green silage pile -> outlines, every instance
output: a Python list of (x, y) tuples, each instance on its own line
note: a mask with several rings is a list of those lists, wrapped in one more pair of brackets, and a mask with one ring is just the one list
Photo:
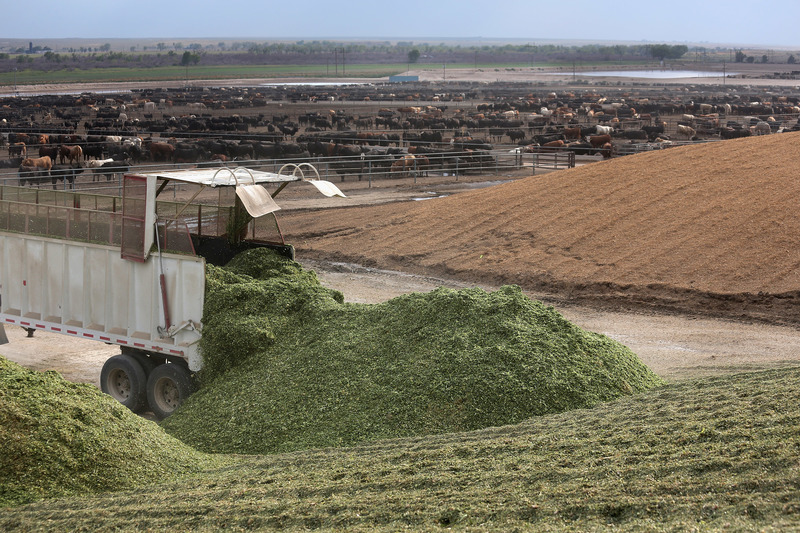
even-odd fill
[(42, 372), (28, 370), (0, 356), (0, 507), (25, 503), (44, 498), (134, 488), (175, 478), (211, 465), (215, 460), (190, 448), (164, 432), (159, 426), (136, 415), (91, 385), (70, 383), (54, 371)]
[(341, 294), (322, 287), (314, 274), (264, 249), (243, 253), (224, 268), (209, 267), (202, 347), (206, 365), (201, 389), (161, 425), (170, 433), (198, 449), (215, 452), (263, 454), (317, 447), (345, 446), (376, 439), (463, 431), (514, 423), (538, 415), (582, 408), (663, 384), (628, 348), (604, 336), (579, 329), (550, 307), (526, 297), (517, 286), (507, 286), (490, 293), (480, 289), (455, 290), (440, 288), (427, 294), (414, 293), (379, 304), (343, 304)]

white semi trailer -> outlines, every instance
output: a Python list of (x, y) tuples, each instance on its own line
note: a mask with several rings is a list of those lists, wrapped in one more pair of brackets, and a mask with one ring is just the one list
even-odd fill
[[(284, 242), (274, 213), (279, 208), (272, 199), (290, 182), (310, 183), (327, 196), (344, 196), (332, 183), (321, 180), (312, 165), (286, 165), (276, 173), (239, 168), (222, 168), (156, 172), (126, 175), (122, 179), (122, 197), (6, 186), (0, 186), (0, 337), (4, 338), (3, 325), (20, 326), (31, 331), (42, 330), (121, 346), (121, 353), (108, 359), (101, 370), (101, 389), (134, 411), (151, 410), (159, 419), (170, 415), (194, 390), (193, 374), (201, 369), (203, 362), (198, 345), (202, 332), (206, 261), (221, 265), (238, 252), (256, 246), (272, 246), (293, 257), (293, 248)], [(158, 198), (172, 193), (172, 201)], [(305, 178), (312, 171), (316, 179)]]

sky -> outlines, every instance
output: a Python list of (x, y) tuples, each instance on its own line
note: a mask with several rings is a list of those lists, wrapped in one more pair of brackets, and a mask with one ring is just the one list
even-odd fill
[(4, 2), (0, 24), (0, 39), (42, 40), (49, 38), (162, 38), (166, 39), (217, 38), (221, 40), (292, 39), (300, 40), (349, 39), (409, 40), (434, 44), (445, 39), (461, 38), (545, 40), (559, 39), (578, 41), (636, 41), (693, 44), (735, 44), (800, 49), (800, 0), (755, 1), (751, 0), (568, 0), (522, 0), (458, 0), (454, 1), (406, 0), (229, 0), (137, 0), (131, 2), (108, 0), (37, 0), (34, 4), (18, 1)]

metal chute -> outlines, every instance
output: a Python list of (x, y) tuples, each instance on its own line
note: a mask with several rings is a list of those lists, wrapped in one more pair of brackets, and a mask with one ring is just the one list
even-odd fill
[(319, 192), (328, 197), (336, 196), (344, 198), (346, 197), (338, 188), (335, 184), (325, 180), (306, 180), (304, 181), (313, 185), (317, 188)]
[(280, 209), (268, 191), (262, 186), (254, 183), (250, 185), (237, 185), (235, 189), (235, 193), (248, 213), (255, 218), (271, 213)]

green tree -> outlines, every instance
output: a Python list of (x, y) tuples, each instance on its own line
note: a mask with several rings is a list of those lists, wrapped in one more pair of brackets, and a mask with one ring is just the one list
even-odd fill
[(735, 62), (737, 63), (741, 63), (745, 61), (746, 57), (747, 57), (745, 53), (740, 49), (735, 51)]
[(111, 48), (111, 44), (110, 43), (106, 43), (101, 46), (100, 46), (99, 50), (104, 52), (108, 52)]
[(685, 45), (677, 45), (659, 44), (650, 46), (650, 52), (651, 56), (659, 60), (670, 59), (678, 59), (688, 52), (688, 47)]
[(794, 55), (792, 54), (790, 54), (787, 60), (787, 63), (790, 64), (794, 64), (796, 63), (796, 59)]
[(408, 52), (408, 61), (411, 63), (416, 63), (418, 60), (420, 56), (420, 52), (418, 49), (414, 48)]
[(189, 52), (190, 51), (185, 51), (182, 56), (180, 63), (181, 66), (187, 66), (191, 64), (198, 64), (200, 57), (198, 54)]
[(761, 62), (764, 63), (768, 63), (768, 56), (766, 55), (762, 55)]

